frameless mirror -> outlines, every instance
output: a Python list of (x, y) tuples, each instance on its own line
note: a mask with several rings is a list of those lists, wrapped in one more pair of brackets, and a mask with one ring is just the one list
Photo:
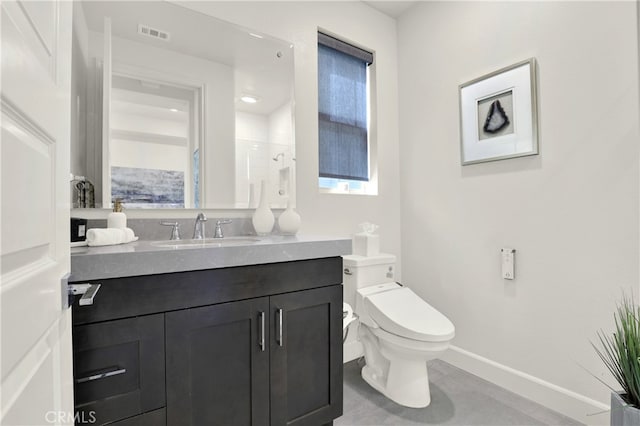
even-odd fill
[(127, 208), (252, 208), (260, 197), (260, 181), (266, 180), (268, 201), (274, 207), (283, 207), (295, 193), (295, 155), (293, 109), (293, 48), (291, 44), (164, 1), (117, 2), (111, 1), (74, 1), (72, 94), (75, 102), (72, 127), (72, 207), (110, 207), (113, 200), (120, 198)]

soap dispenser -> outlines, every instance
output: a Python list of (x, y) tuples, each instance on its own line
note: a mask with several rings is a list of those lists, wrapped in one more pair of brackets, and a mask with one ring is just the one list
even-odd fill
[(107, 220), (107, 228), (115, 228), (122, 229), (126, 228), (127, 224), (127, 220), (126, 215), (123, 210), (122, 200), (118, 198), (114, 202), (113, 212), (109, 213)]

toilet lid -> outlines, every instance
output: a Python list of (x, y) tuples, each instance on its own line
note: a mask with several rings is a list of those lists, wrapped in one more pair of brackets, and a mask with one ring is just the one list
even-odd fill
[(396, 289), (370, 295), (365, 298), (365, 305), (370, 316), (383, 330), (410, 339), (422, 341), (443, 341), (450, 340), (455, 335), (455, 329), (450, 320), (422, 299), (407, 287), (400, 287)]

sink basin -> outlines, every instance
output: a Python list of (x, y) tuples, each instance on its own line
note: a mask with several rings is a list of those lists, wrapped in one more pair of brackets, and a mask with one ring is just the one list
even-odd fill
[(156, 241), (151, 243), (151, 245), (162, 247), (185, 248), (219, 247), (249, 245), (260, 241), (260, 239), (248, 237), (228, 237), (224, 238), (213, 238), (197, 239)]

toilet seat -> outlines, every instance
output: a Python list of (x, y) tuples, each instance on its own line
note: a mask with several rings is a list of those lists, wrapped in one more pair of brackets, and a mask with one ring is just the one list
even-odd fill
[(401, 287), (394, 283), (395, 287), (384, 285), (385, 289), (379, 292), (366, 295), (364, 301), (367, 312), (371, 318), (385, 331), (395, 335), (414, 340), (426, 342), (436, 342), (452, 340), (456, 330), (450, 320), (422, 299), (407, 287)]

